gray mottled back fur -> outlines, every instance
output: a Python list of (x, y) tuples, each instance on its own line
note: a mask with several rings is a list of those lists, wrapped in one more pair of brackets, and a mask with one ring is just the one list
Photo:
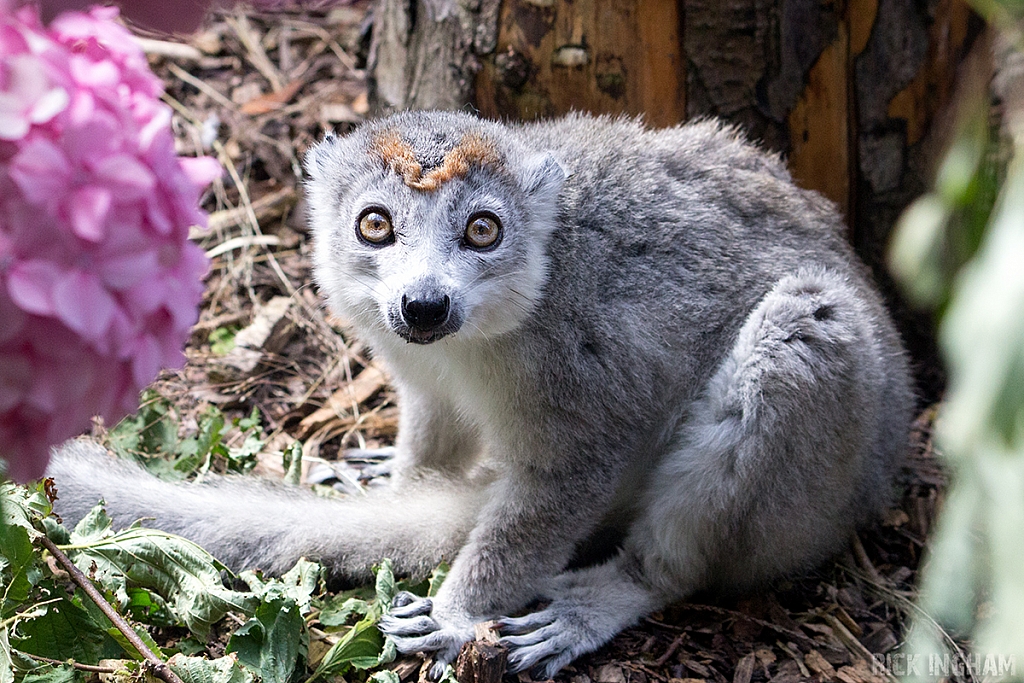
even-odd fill
[[(594, 649), (644, 614), (701, 588), (745, 588), (812, 565), (845, 546), (854, 525), (871, 517), (885, 501), (904, 443), (912, 404), (903, 349), (877, 294), (847, 243), (834, 205), (794, 185), (782, 163), (714, 120), (654, 131), (635, 121), (575, 115), (547, 122), (509, 126), (455, 113), (404, 113), (369, 123), (345, 138), (328, 138), (306, 156), (317, 280), (332, 309), (350, 323), (392, 373), (402, 408), (392, 493), (336, 504), (277, 487), (248, 488), (233, 480), (194, 488), (142, 481), (142, 474), (68, 452), (55, 461), (58, 484), (73, 479), (70, 507), (80, 510), (101, 491), (120, 520), (151, 514), (155, 524), (192, 536), (235, 564), (284, 568), (300, 554), (316, 555), (340, 575), (358, 575), (381, 554), (413, 572), (458, 551), (451, 574), (436, 599), (408, 599), (382, 625), (404, 651), (431, 650), (440, 664), (451, 661), (478, 621), (520, 609), (540, 596), (551, 600), (548, 608), (504, 622), (514, 670), (538, 666), (549, 676), (577, 655)], [(470, 249), (462, 233), (480, 211), (501, 221), (502, 237), (493, 249)], [(394, 231), (390, 242), (370, 244), (356, 234), (360, 216), (370, 209), (387, 214)], [(444, 322), (418, 335), (407, 301), (444, 302)], [(596, 567), (568, 570), (573, 555), (621, 537), (621, 548)], [(416, 179), (433, 172), (444, 180), (427, 189)]]

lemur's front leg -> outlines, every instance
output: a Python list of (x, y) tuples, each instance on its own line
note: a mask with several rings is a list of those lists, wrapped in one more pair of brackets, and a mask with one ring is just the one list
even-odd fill
[(434, 599), (403, 596), (389, 616), (381, 620), (381, 630), (394, 639), (401, 652), (432, 652), (436, 661), (430, 675), (436, 678), (442, 674), (446, 665), (454, 661), (462, 645), (474, 637), (474, 624), (520, 609), (545, 591), (548, 583), (565, 568), (577, 543), (590, 532), (613, 488), (611, 478), (596, 468), (582, 472), (577, 468), (553, 467), (542, 470), (519, 466), (510, 467), (506, 477), (494, 483), (476, 525), (452, 566), (449, 576)]
[(455, 479), (465, 476), (480, 456), (480, 441), (476, 428), (465, 420), (444, 398), (399, 385), (400, 422), (391, 473), (396, 485), (400, 486), (409, 481), (437, 474)]

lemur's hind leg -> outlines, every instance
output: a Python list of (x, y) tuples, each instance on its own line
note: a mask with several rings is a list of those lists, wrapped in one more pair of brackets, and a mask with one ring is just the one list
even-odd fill
[(884, 410), (879, 399), (885, 379), (871, 318), (863, 301), (841, 277), (820, 269), (785, 277), (764, 297), (742, 326), (732, 350), (691, 409), (674, 446), (653, 473), (639, 519), (632, 525), (620, 554), (603, 565), (561, 575), (547, 593), (552, 602), (539, 612), (504, 621), (513, 671), (539, 667), (546, 678), (579, 655), (595, 649), (647, 613), (695, 591), (721, 583), (731, 586), (753, 585), (821, 560), (844, 545), (855, 522), (865, 517), (857, 493), (874, 470), (873, 461), (879, 457), (875, 437)]
[(631, 575), (626, 569), (627, 556), (621, 554), (605, 564), (565, 573), (555, 579), (547, 595), (552, 601), (546, 608), (517, 618), (505, 618), (501, 621), (502, 643), (510, 648), (509, 669), (513, 672), (535, 669), (537, 680), (550, 680), (560, 669), (580, 655), (597, 649), (624, 628), (632, 625), (642, 617), (664, 605), (667, 601), (643, 581)]

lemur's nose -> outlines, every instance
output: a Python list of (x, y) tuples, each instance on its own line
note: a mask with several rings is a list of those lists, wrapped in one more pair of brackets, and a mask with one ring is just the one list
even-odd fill
[(403, 318), (412, 328), (423, 331), (433, 330), (446, 322), (449, 316), (450, 304), (450, 299), (447, 295), (439, 296), (435, 295), (413, 298), (403, 295), (401, 305), (401, 311)]

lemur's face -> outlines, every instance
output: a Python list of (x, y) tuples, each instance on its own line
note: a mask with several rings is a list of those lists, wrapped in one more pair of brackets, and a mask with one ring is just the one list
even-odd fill
[[(311, 215), (316, 236), (316, 276), (335, 311), (358, 325), (391, 333), (411, 343), (428, 344), (453, 335), (463, 338), (496, 336), (515, 329), (538, 302), (546, 277), (546, 244), (554, 223), (556, 197), (565, 173), (550, 156), (533, 154), (526, 174), (510, 169), (510, 154), (483, 130), (428, 131), (414, 127), (415, 114), (380, 121), (372, 130), (340, 140), (328, 139), (307, 156)], [(461, 116), (453, 119), (467, 128)]]

